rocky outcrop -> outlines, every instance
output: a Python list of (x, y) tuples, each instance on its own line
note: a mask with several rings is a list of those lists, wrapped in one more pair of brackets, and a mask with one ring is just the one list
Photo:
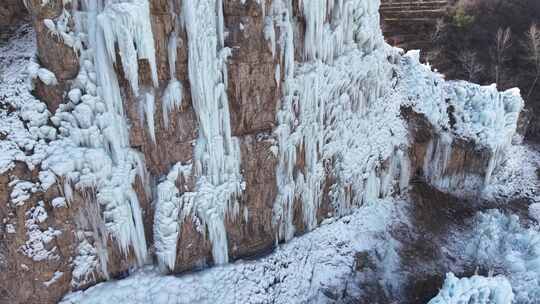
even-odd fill
[(25, 8), (23, 2), (19, 0), (5, 0), (0, 5), (0, 41), (7, 39), (15, 28), (19, 26), (26, 21), (28, 17), (28, 13)]
[[(476, 197), (483, 188), (485, 179), (492, 172), (488, 172), (490, 163), (495, 156), (493, 151), (486, 147), (482, 147), (472, 141), (461, 138), (449, 139), (436, 131), (434, 127), (424, 115), (415, 112), (409, 108), (404, 108), (403, 114), (409, 122), (410, 133), (413, 138), (413, 144), (411, 148), (411, 167), (415, 177), (420, 178), (443, 191), (451, 193), (458, 197)], [(433, 163), (437, 163), (435, 167), (437, 172), (433, 172)]]

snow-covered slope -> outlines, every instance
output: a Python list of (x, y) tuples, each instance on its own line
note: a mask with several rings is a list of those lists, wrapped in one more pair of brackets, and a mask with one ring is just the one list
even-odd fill
[(401, 216), (399, 209), (405, 201), (378, 200), (340, 219), (327, 222), (309, 234), (296, 238), (280, 247), (273, 254), (250, 261), (238, 261), (231, 264), (180, 276), (164, 276), (156, 269), (150, 267), (137, 271), (124, 280), (101, 284), (87, 290), (68, 295), (61, 303), (65, 304), (86, 303), (111, 303), (119, 301), (130, 304), (147, 303), (165, 304), (198, 303), (325, 303), (353, 300), (361, 292), (362, 286), (355, 273), (358, 261), (355, 261), (355, 253), (376, 250), (378, 263), (385, 264), (387, 272), (383, 280), (390, 282), (394, 280), (391, 269), (399, 264), (394, 243), (388, 233), (389, 225)]
[(515, 303), (537, 303), (540, 296), (540, 233), (537, 225), (527, 228), (520, 221), (519, 217), (515, 215), (507, 215), (497, 210), (491, 210), (484, 213), (479, 213), (474, 220), (474, 227), (469, 240), (466, 254), (474, 258), (477, 264), (483, 268), (495, 270), (506, 275), (512, 286), (515, 297)]

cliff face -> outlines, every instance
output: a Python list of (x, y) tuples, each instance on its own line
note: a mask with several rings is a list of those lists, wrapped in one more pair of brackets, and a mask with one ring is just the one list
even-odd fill
[[(36, 37), (37, 59), (3, 88), (6, 92), (20, 91), (27, 72), (38, 100), (26, 93), (6, 94), (1, 113), (10, 119), (0, 128), (6, 158), (1, 161), (0, 190), (1, 204), (0, 255), (0, 295), (10, 303), (53, 303), (68, 291), (88, 287), (100, 281), (125, 275), (131, 268), (154, 263), (164, 272), (176, 273), (268, 252), (279, 242), (315, 228), (324, 218), (340, 216), (370, 200), (406, 192), (411, 172), (450, 192), (466, 185), (475, 190), (485, 185), (514, 133), (522, 102), (516, 91), (498, 92), (492, 88), (448, 82), (419, 63), (413, 52), (404, 56), (384, 43), (379, 24), (378, 1), (312, 1), (208, 0), (192, 1), (136, 0), (110, 4), (94, 1), (31, 0), (27, 3)], [(505, 134), (495, 140), (493, 134)]]
[(6, 39), (10, 31), (19, 26), (24, 22), (27, 21), (28, 13), (24, 6), (23, 2), (18, 0), (7, 0), (2, 2), (0, 6), (0, 41)]

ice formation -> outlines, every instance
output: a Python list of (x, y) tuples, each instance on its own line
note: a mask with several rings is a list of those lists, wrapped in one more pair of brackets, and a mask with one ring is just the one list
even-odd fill
[[(96, 274), (100, 273), (100, 267), (101, 263), (98, 258), (99, 254), (94, 246), (92, 245), (83, 237), (78, 245), (78, 253), (73, 262), (72, 278), (71, 282), (71, 286), (75, 288), (81, 287), (88, 283), (96, 280)], [(101, 273), (105, 274), (105, 277), (108, 278), (108, 272), (102, 272)]]
[[(64, 193), (50, 202), (54, 208), (62, 208), (82, 203), (76, 222), (77, 254), (73, 261), (72, 286), (78, 288), (101, 278), (108, 279), (108, 240), (113, 239), (125, 255), (134, 256), (139, 267), (148, 260), (142, 210), (133, 185), (138, 181), (148, 183), (143, 156), (129, 146), (129, 125), (124, 104), (116, 71), (120, 68), (138, 102), (141, 123), (146, 122), (149, 136), (156, 144), (155, 99), (162, 97), (162, 117), (166, 127), (172, 125), (169, 115), (182, 106), (184, 89), (176, 74), (176, 57), (179, 44), (187, 45), (190, 96), (198, 124), (198, 135), (192, 161), (174, 165), (154, 190), (153, 247), (161, 272), (175, 270), (178, 247), (190, 240), (180, 240), (181, 228), (188, 220), (212, 243), (213, 262), (220, 265), (229, 261), (226, 221), (242, 214), (247, 223), (252, 215), (238, 200), (245, 187), (241, 173), (240, 140), (232, 136), (227, 89), (227, 61), (232, 52), (225, 43), (223, 0), (171, 1), (183, 15), (174, 17), (173, 31), (168, 38), (169, 82), (162, 93), (158, 84), (155, 51), (147, 0), (106, 1), (87, 0), (72, 2), (72, 12), (64, 11), (58, 19), (44, 21), (51, 34), (61, 36), (65, 44), (78, 50), (80, 70), (66, 95), (67, 99), (52, 116), (43, 103), (32, 99), (16, 107), (20, 117), (0, 110), (0, 134), (7, 134), (6, 144), (0, 145), (0, 174), (14, 168), (16, 161), (24, 161), (30, 169), (40, 167), (39, 182), (12, 180), (11, 203), (18, 207), (26, 204), (32, 193), (46, 189), (57, 181)], [(447, 82), (427, 66), (419, 63), (417, 51), (403, 55), (384, 43), (379, 24), (378, 1), (273, 0), (268, 13), (265, 0), (257, 0), (263, 9), (264, 36), (275, 59), (275, 80), (282, 91), (273, 136), (278, 140), (272, 151), (277, 157), (276, 180), (278, 193), (273, 206), (273, 222), (279, 240), (290, 240), (296, 232), (293, 223), (295, 207), (300, 207), (304, 227), (309, 231), (318, 225), (318, 215), (326, 188), (334, 216), (344, 216), (360, 205), (368, 206), (399, 191), (406, 191), (411, 176), (407, 130), (400, 112), (402, 106), (410, 106), (427, 117), (434, 130), (423, 169), (428, 181), (441, 188), (451, 188), (469, 178), (449, 176), (447, 168), (454, 142), (459, 139), (471, 140), (490, 151), (492, 158), (481, 181), (484, 187), (490, 183), (492, 173), (509, 147), (523, 103), (516, 89), (498, 93), (494, 87), (483, 87), (461, 82)], [(39, 241), (54, 237), (56, 232), (35, 229), (40, 217), (32, 208), (32, 221), (28, 222), (31, 257), (43, 257)], [(263, 282), (254, 283), (253, 294), (265, 293), (261, 298), (273, 296), (272, 280), (306, 275), (272, 270)], [(58, 82), (54, 74), (31, 62), (26, 73), (49, 86)], [(143, 84), (139, 76), (139, 59), (148, 61), (152, 84)], [(352, 254), (366, 245), (356, 244), (343, 255), (348, 265), (339, 269), (337, 276), (344, 277), (343, 271), (350, 271)], [(224, 278), (222, 288), (237, 288), (238, 274), (217, 271)], [(245, 264), (240, 275), (265, 274), (265, 270)], [(8, 84), (0, 83), (0, 92), (10, 98), (20, 94)], [(149, 295), (134, 294), (148, 302), (169, 296), (155, 291)], [(300, 42), (297, 33), (303, 21), (307, 32)], [(187, 41), (179, 41), (179, 29), (186, 29)], [(168, 279), (162, 277), (157, 289), (167, 288)], [(279, 252), (271, 261), (275, 264), (281, 257)], [(525, 266), (536, 267), (536, 258)], [(299, 290), (310, 291), (310, 287), (302, 286)], [(317, 278), (322, 285), (327, 278)], [(296, 291), (287, 286), (287, 293)]]
[[(107, 277), (107, 260), (106, 240), (111, 236), (115, 239), (123, 253), (133, 252), (140, 266), (146, 261), (147, 251), (141, 208), (133, 186), (137, 176), (145, 183), (145, 168), (143, 158), (129, 146), (128, 127), (118, 81), (114, 67), (118, 47), (124, 73), (134, 93), (139, 96), (138, 59), (148, 60), (154, 86), (157, 86), (157, 75), (148, 1), (140, 0), (112, 3), (92, 0), (73, 4), (73, 28), (64, 30), (79, 48), (80, 70), (68, 93), (69, 103), (61, 105), (51, 120), (60, 131), (57, 139), (49, 143), (42, 164), (44, 172), (53, 173), (63, 186), (66, 203), (72, 204), (75, 189), (81, 194), (85, 202), (85, 212), (79, 221), (79, 256), (75, 258), (74, 285), (93, 274), (84, 272), (94, 270), (93, 264), (99, 265), (103, 276)], [(150, 136), (154, 139), (154, 96), (146, 92), (143, 96), (145, 118), (149, 127)], [(62, 28), (65, 21), (61, 17), (55, 25), (55, 29)], [(38, 77), (42, 79), (38, 69)]]
[(183, 199), (190, 202), (186, 207), (192, 210), (202, 221), (208, 231), (208, 236), (213, 246), (212, 251), (214, 262), (219, 264), (228, 262), (228, 246), (224, 222), (227, 214), (234, 216), (238, 214), (237, 197), (242, 191), (242, 178), (240, 174), (240, 151), (238, 139), (232, 137), (231, 132), (228, 100), (226, 91), (227, 85), (227, 76), (226, 61), (231, 51), (224, 46), (224, 31), (223, 8), (222, 0), (204, 0), (197, 3), (183, 0), (183, 19), (188, 39), (188, 68), (193, 105), (199, 125), (199, 135), (195, 148), (194, 156), (193, 173), (197, 177), (196, 190), (193, 194), (186, 193)]
[(82, 47), (80, 40), (74, 38), (75, 33), (72, 30), (69, 23), (71, 19), (72, 15), (65, 7), (68, 1), (63, 1), (63, 7), (60, 15), (53, 20), (49, 19), (44, 19), (43, 22), (45, 26), (49, 32), (48, 34), (53, 36), (59, 39), (66, 45), (76, 50)]
[(147, 0), (132, 0), (128, 2), (113, 3), (105, 6), (102, 12), (98, 14), (97, 21), (103, 34), (102, 38), (104, 41), (109, 58), (112, 63), (116, 63), (116, 47), (118, 47), (118, 52), (122, 60), (122, 67), (126, 78), (128, 79), (135, 94), (139, 93), (138, 59), (145, 59), (149, 62), (153, 84), (157, 87), (158, 83), (154, 43), (149, 13), (149, 4)]
[[(263, 303), (289, 304), (294, 303), (325, 303), (337, 300), (347, 302), (341, 297), (346, 294), (354, 296), (363, 286), (353, 278), (351, 271), (355, 265), (354, 253), (376, 247), (381, 258), (390, 270), (399, 262), (395, 255), (395, 248), (388, 246), (387, 240), (379, 236), (387, 234), (388, 223), (399, 216), (399, 208), (406, 202), (389, 200), (377, 200), (341, 219), (337, 219), (324, 225), (310, 233), (296, 238), (271, 254), (256, 260), (235, 262), (230, 264), (180, 276), (164, 276), (156, 269), (150, 267), (140, 270), (121, 280), (103, 283), (83, 291), (75, 292), (66, 296), (60, 303), (67, 304), (113, 303), (119, 301), (129, 304), (158, 303), (182, 304), (193, 303), (207, 304), (214, 303), (231, 304), (242, 303), (248, 304)], [(389, 274), (388, 280), (393, 280), (391, 270)]]
[(512, 286), (515, 296), (514, 303), (536, 303), (540, 296), (540, 234), (537, 227), (526, 228), (521, 223), (517, 215), (507, 215), (497, 210), (489, 210), (489, 211), (477, 214), (473, 222), (473, 229), (467, 241), (466, 254), (474, 258), (476, 264), (486, 269), (495, 269), (505, 274)]
[[(399, 74), (401, 84), (398, 88), (406, 102), (413, 106), (416, 111), (424, 115), (432, 125), (436, 136), (429, 144), (424, 166), (424, 173), (427, 180), (442, 190), (463, 189), (468, 187), (472, 189), (479, 189), (488, 186), (495, 167), (499, 166), (504, 159), (504, 155), (511, 145), (513, 137), (516, 131), (518, 118), (524, 104), (518, 89), (510, 89), (500, 93), (494, 85), (488, 86), (482, 86), (462, 81), (444, 81), (443, 75), (432, 72), (430, 66), (419, 64), (419, 51), (409, 51), (401, 60)], [(446, 170), (452, 153), (452, 144), (457, 139), (463, 139), (471, 141), (477, 145), (477, 150), (485, 149), (489, 151), (490, 159), (483, 176), (478, 176), (464, 172), (459, 176), (454, 176)]]
[(177, 180), (181, 177), (184, 182), (188, 179), (193, 167), (189, 165), (183, 165), (179, 163), (174, 166), (166, 177), (166, 179), (159, 184), (157, 188), (157, 198), (155, 206), (156, 208), (154, 222), (154, 245), (156, 252), (156, 256), (160, 267), (168, 267), (161, 270), (170, 270), (174, 269), (177, 250), (177, 244), (179, 236), (181, 222), (179, 222), (182, 203), (179, 190), (176, 185)]
[(525, 145), (511, 145), (507, 151), (507, 155), (512, 157), (507, 157), (493, 175), (488, 186), (482, 191), (482, 198), (492, 201), (501, 201), (511, 199), (527, 198), (539, 204), (540, 200), (540, 178), (537, 173), (537, 168), (540, 168), (540, 153), (533, 147)]
[[(193, 166), (190, 168), (195, 179), (195, 190), (181, 193), (175, 186), (175, 181), (178, 176), (178, 164), (173, 167), (166, 180), (159, 184), (154, 227), (158, 260), (161, 266), (165, 266), (172, 270), (174, 267), (179, 229), (186, 217), (191, 216), (202, 222), (201, 232), (208, 237), (212, 245), (213, 262), (220, 265), (229, 261), (225, 219), (228, 215), (234, 218), (239, 214), (238, 196), (242, 193), (244, 187), (240, 170), (240, 154), (239, 141), (231, 135), (229, 108), (227, 93), (227, 76), (226, 61), (231, 51), (224, 46), (223, 5), (221, 0), (193, 1), (182, 1), (182, 21), (187, 32), (188, 58), (188, 68), (192, 101), (199, 125), (199, 134), (194, 150)], [(176, 81), (172, 80), (166, 91), (166, 108), (170, 109), (181, 101), (181, 89)], [(171, 39), (169, 47), (169, 62), (172, 70), (175, 60), (176, 41)]]
[(49, 86), (56, 85), (58, 82), (54, 73), (44, 68), (40, 67), (38, 63), (33, 62), (29, 64), (28, 69), (29, 74), (32, 80), (33, 79), (38, 79), (44, 83), (44, 84)]
[(512, 303), (514, 297), (511, 286), (508, 280), (504, 276), (488, 277), (484, 277), (476, 275), (469, 278), (463, 278), (459, 279), (452, 273), (448, 273), (443, 286), (438, 295), (427, 303), (430, 304), (457, 304), (461, 303), (478, 304), (508, 304)]
[(166, 127), (169, 127), (169, 115), (174, 109), (178, 109), (181, 105), (183, 97), (183, 88), (181, 82), (177, 80), (176, 73), (176, 66), (178, 41), (178, 37), (177, 29), (179, 25), (179, 21), (175, 20), (175, 30), (171, 34), (169, 38), (168, 45), (168, 59), (170, 75), (170, 79), (168, 84), (163, 94), (162, 101), (163, 99), (163, 120)]
[[(277, 70), (284, 68), (282, 85), (284, 92), (277, 118), (278, 126), (274, 132), (279, 141), (279, 164), (277, 170), (278, 195), (274, 207), (274, 223), (279, 229), (279, 238), (291, 239), (295, 232), (292, 222), (294, 203), (297, 198), (302, 202), (303, 220), (307, 229), (311, 231), (317, 224), (317, 210), (321, 203), (323, 186), (326, 181), (327, 165), (332, 164), (336, 181), (332, 188), (333, 203), (339, 214), (345, 214), (351, 205), (360, 205), (362, 200), (369, 201), (378, 198), (381, 192), (386, 195), (391, 184), (387, 179), (384, 183), (385, 189), (380, 188), (383, 171), (378, 159), (389, 159), (405, 143), (405, 129), (402, 121), (398, 118), (399, 112), (397, 97), (388, 90), (391, 78), (391, 66), (385, 57), (393, 52), (384, 44), (378, 23), (378, 6), (368, 1), (351, 1), (334, 5), (334, 1), (299, 1), (306, 23), (306, 33), (304, 43), (304, 63), (296, 64), (294, 58), (294, 23), (290, 3), (275, 1), (272, 6), (274, 18), (265, 25), (265, 36), (272, 44), (276, 43), (275, 30), (268, 28), (268, 24), (274, 24), (279, 30), (280, 35), (277, 39), (280, 58)], [(295, 169), (298, 157), (304, 157), (305, 165), (300, 171)], [(392, 168), (391, 180), (400, 173)], [(362, 139), (357, 134), (367, 134)], [(406, 173), (405, 166), (400, 167)], [(404, 162), (394, 164), (408, 164)]]

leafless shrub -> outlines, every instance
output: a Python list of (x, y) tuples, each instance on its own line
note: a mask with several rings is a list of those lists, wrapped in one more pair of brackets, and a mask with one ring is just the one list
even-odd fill
[(509, 60), (508, 51), (511, 46), (511, 31), (509, 27), (505, 29), (499, 28), (497, 31), (495, 38), (494, 45), (491, 51), (492, 58), (494, 65), (494, 76), (496, 84), (499, 85), (501, 84), (503, 78), (504, 64)]
[(446, 24), (442, 18), (438, 18), (435, 25), (435, 29), (431, 32), (429, 38), (431, 43), (435, 43), (439, 42), (444, 34), (446, 28)]
[(526, 35), (526, 39), (527, 51), (528, 52), (527, 57), (528, 61), (533, 65), (534, 71), (534, 79), (532, 84), (527, 95), (527, 100), (534, 90), (540, 76), (540, 30), (536, 24), (532, 24), (529, 29)]
[(469, 81), (473, 81), (477, 79), (478, 75), (484, 70), (483, 66), (479, 63), (477, 53), (473, 51), (469, 50), (464, 50), (459, 53), (457, 58), (459, 62)]

